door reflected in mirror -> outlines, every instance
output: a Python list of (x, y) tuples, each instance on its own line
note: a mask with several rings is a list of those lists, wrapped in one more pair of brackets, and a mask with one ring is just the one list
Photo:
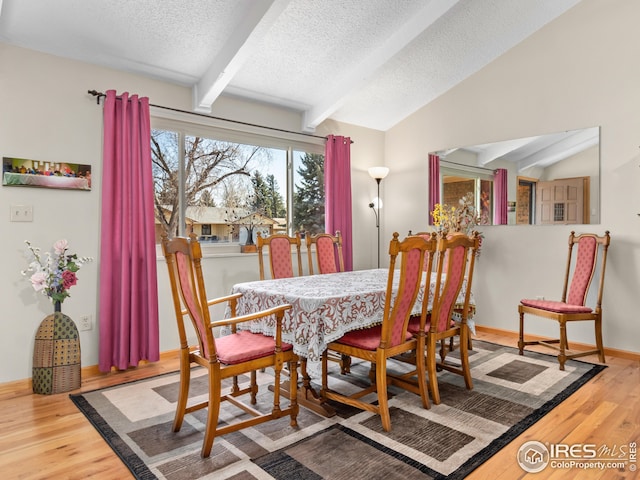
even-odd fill
[(441, 203), (455, 205), (457, 199), (472, 193), (478, 200), (478, 209), (484, 213), (485, 224), (491, 224), (492, 213), (495, 207), (493, 181), (494, 172), (498, 169), (507, 169), (507, 225), (600, 224), (600, 127), (588, 128), (464, 147), (459, 147), (432, 153), (440, 157)]

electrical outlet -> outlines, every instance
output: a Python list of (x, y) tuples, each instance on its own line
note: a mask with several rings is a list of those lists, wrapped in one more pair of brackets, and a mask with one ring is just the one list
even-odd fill
[(91, 315), (84, 315), (79, 318), (78, 324), (78, 328), (80, 331), (84, 331), (91, 330), (92, 326)]
[(33, 222), (33, 205), (10, 205), (10, 222)]

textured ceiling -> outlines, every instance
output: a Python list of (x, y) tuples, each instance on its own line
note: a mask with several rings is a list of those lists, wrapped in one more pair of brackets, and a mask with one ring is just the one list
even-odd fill
[(193, 88), (193, 111), (208, 112), (219, 95), (232, 95), (303, 111), (302, 130), (311, 131), (324, 120), (331, 119), (384, 131), (455, 86), (574, 5), (581, 0), (55, 0), (0, 0), (0, 41), (27, 48), (177, 83)]

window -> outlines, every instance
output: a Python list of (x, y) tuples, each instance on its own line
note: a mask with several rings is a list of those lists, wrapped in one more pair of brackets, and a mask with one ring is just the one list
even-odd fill
[(155, 198), (156, 243), (160, 242), (162, 235), (174, 236), (195, 233), (201, 240), (214, 244), (253, 243), (258, 232), (264, 235), (280, 232), (292, 233), (296, 231), (316, 233), (324, 230), (324, 144), (319, 142), (307, 144), (237, 131), (222, 130), (194, 124), (153, 119), (151, 142)]

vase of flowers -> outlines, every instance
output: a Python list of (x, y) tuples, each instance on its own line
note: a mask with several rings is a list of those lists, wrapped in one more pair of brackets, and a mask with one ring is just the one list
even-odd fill
[(45, 317), (37, 330), (34, 347), (32, 384), (33, 392), (40, 394), (55, 394), (79, 388), (81, 383), (81, 368), (80, 345), (78, 330), (73, 320), (61, 312), (61, 306), (65, 299), (70, 297), (69, 289), (77, 283), (76, 273), (82, 265), (92, 260), (92, 257), (80, 257), (68, 252), (68, 241), (59, 239), (53, 246), (53, 251), (41, 254), (39, 248), (32, 246), (29, 240), (25, 242), (33, 258), (26, 269), (20, 273), (29, 277), (34, 290), (47, 296), (54, 303), (54, 313)]
[[(469, 192), (460, 199), (457, 206), (446, 206), (442, 204), (436, 204), (431, 214), (434, 221), (434, 226), (438, 232), (445, 231), (449, 233), (462, 233), (468, 236), (472, 235), (479, 225), (488, 224), (488, 219), (483, 217), (478, 211), (475, 206), (473, 192)], [(480, 239), (480, 245), (482, 245), (483, 236), (481, 232), (477, 232)], [(479, 248), (476, 255), (481, 253)]]

